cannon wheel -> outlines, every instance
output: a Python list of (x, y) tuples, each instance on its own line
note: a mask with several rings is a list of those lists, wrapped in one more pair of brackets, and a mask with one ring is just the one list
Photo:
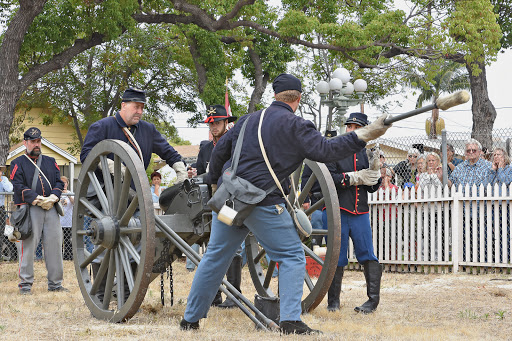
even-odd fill
[[(72, 242), (75, 269), (80, 289), (86, 304), (95, 318), (116, 322), (125, 321), (135, 314), (143, 301), (151, 278), (155, 248), (155, 214), (149, 184), (143, 164), (135, 151), (127, 144), (118, 140), (104, 140), (97, 144), (90, 152), (81, 169), (76, 190), (72, 229)], [(107, 155), (113, 155), (115, 176), (111, 177), (108, 168)], [(103, 303), (96, 296), (103, 278), (105, 286)], [(94, 251), (88, 252), (84, 239), (87, 235), (95, 245)], [(97, 166), (101, 165), (104, 184), (99, 181), (95, 173)], [(94, 279), (91, 274), (92, 262), (100, 264)], [(130, 290), (129, 298), (124, 302), (124, 286), (125, 280)], [(97, 200), (91, 199), (91, 194), (97, 193)], [(113, 290), (117, 297), (112, 303)], [(133, 183), (136, 193), (129, 187)], [(126, 167), (122, 175), (122, 166)], [(85, 229), (86, 216), (88, 225)]]
[[(302, 302), (302, 308), (303, 312), (311, 311), (320, 304), (328, 290), (336, 270), (341, 242), (341, 225), (338, 199), (335, 185), (327, 168), (324, 164), (306, 160), (305, 164), (312, 170), (312, 174), (307, 181), (302, 192), (298, 198), (298, 203), (302, 205), (308, 192), (317, 180), (324, 198), (304, 212), (310, 217), (313, 212), (325, 205), (327, 214), (328, 229), (327, 234), (327, 249), (324, 261), (316, 255), (309, 246), (309, 238), (303, 241), (303, 245), (305, 252), (321, 269), (318, 279), (312, 279), (306, 271), (304, 280), (308, 291)], [(251, 234), (247, 237), (245, 246), (249, 271), (257, 292), (262, 297), (272, 297), (276, 296), (270, 288), (271, 279), (275, 266), (275, 262), (271, 261), (267, 269), (263, 268), (260, 262), (265, 255), (265, 251), (257, 242), (254, 236)], [(299, 180), (302, 170), (302, 165), (292, 175), (298, 194), (300, 190)], [(312, 235), (326, 235), (325, 230), (313, 230)], [(295, 201), (293, 193), (289, 197), (291, 203)]]

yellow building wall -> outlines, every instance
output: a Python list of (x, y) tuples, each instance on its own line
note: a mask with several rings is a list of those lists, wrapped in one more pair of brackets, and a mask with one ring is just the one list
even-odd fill
[[(51, 110), (43, 108), (34, 108), (26, 112), (24, 109), (16, 112), (15, 117), (19, 117), (21, 115), (25, 115), (23, 123), (24, 129), (16, 134), (19, 139), (22, 140), (24, 131), (33, 126), (40, 129), (44, 138), (69, 153), (68, 148), (73, 145), (73, 140), (76, 135), (74, 126), (71, 118), (69, 118), (63, 123), (55, 121), (51, 126), (43, 125), (42, 115), (51, 115)], [(79, 152), (75, 156), (79, 160)], [(45, 149), (43, 152), (47, 155), (51, 155), (45, 153)]]

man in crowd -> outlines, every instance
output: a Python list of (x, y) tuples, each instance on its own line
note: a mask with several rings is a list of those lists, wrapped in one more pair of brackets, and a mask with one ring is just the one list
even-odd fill
[[(177, 183), (184, 181), (187, 177), (187, 172), (181, 156), (166, 140), (156, 128), (154, 124), (147, 122), (141, 119), (146, 101), (146, 95), (145, 91), (132, 88), (128, 88), (123, 94), (121, 108), (114, 117), (110, 117), (104, 118), (96, 122), (91, 125), (85, 138), (80, 157), (81, 162), (83, 163), (94, 146), (101, 141), (108, 139), (114, 139), (123, 141), (129, 144), (137, 153), (142, 159), (146, 170), (149, 165), (152, 153), (155, 153), (174, 169), (177, 175)], [(104, 284), (107, 276), (104, 276), (97, 295), (100, 300), (103, 300)], [(95, 276), (100, 268), (99, 259), (93, 262), (93, 270)], [(111, 175), (114, 173), (114, 161), (108, 158), (108, 164)], [(129, 292), (125, 289), (125, 300)]]
[(411, 148), (408, 152), (407, 160), (402, 161), (397, 164), (393, 169), (397, 177), (397, 186), (402, 187), (406, 184), (415, 184), (416, 180), (417, 165), (416, 163), (418, 158), (420, 154), (419, 150), (415, 148)]
[[(213, 151), (220, 138), (228, 131), (228, 124), (237, 120), (236, 116), (228, 116), (227, 112), (224, 106), (220, 105), (207, 106), (207, 116), (204, 122), (208, 124), (213, 139), (201, 147), (197, 159), (196, 168), (189, 168), (188, 172), (189, 178), (207, 173), (210, 160)], [(228, 282), (232, 284), (240, 292), (242, 265), (242, 255), (238, 251), (226, 273)], [(213, 306), (217, 306), (221, 308), (235, 308), (236, 304), (232, 300), (228, 298), (222, 303), (221, 291), (219, 290), (212, 303)], [(187, 259), (187, 269), (194, 269), (195, 265), (191, 261)], [(199, 250), (199, 244), (193, 244), (192, 247), (197, 253)]]
[[(380, 299), (380, 285), (382, 270), (377, 258), (374, 253), (372, 239), (372, 232), (369, 215), (368, 192), (372, 193), (378, 190), (381, 182), (380, 162), (377, 158), (379, 154), (374, 155), (372, 169), (370, 166), (366, 150), (362, 149), (351, 156), (327, 165), (335, 183), (340, 206), (341, 226), (341, 245), (336, 272), (328, 292), (328, 311), (335, 311), (340, 309), (340, 294), (344, 268), (348, 264), (347, 251), (348, 253), (349, 235), (352, 240), (358, 262), (364, 266), (364, 275), (366, 280), (368, 301), (360, 306), (355, 307), (355, 311), (367, 314), (376, 310)], [(368, 125), (367, 115), (358, 112), (350, 114), (345, 124), (347, 134)], [(324, 210), (323, 215), (324, 228), (327, 228), (327, 216)]]
[(62, 246), (63, 236), (59, 216), (54, 206), (61, 196), (64, 186), (60, 176), (60, 170), (54, 158), (41, 154), (41, 131), (35, 127), (27, 129), (23, 136), (26, 153), (12, 161), (10, 178), (14, 186), (14, 205), (30, 205), (30, 215), (32, 227), (32, 232), (30, 236), (18, 244), (19, 264), (19, 293), (25, 295), (30, 294), (34, 280), (34, 263), (35, 249), (41, 238), (43, 243), (45, 264), (47, 269), (48, 291), (59, 292), (68, 290), (62, 286), (63, 276), (63, 267)]
[(479, 141), (470, 138), (465, 144), (465, 161), (456, 166), (449, 177), (449, 185), (463, 186), (463, 191), (465, 185), (475, 185), (486, 184), (488, 173), (491, 168), (491, 163), (481, 157), (481, 153), (482, 147)]
[[(185, 330), (199, 328), (199, 320), (206, 317), (211, 303), (226, 271), (240, 245), (250, 230), (272, 259), (279, 264), (280, 322), (280, 331), (285, 334), (308, 334), (320, 332), (310, 328), (300, 320), (304, 278), (305, 274), (305, 257), (302, 243), (289, 213), (285, 208), (285, 202), (280, 191), (276, 189), (259, 202), (243, 223), (243, 227), (226, 225), (217, 218), (217, 213), (213, 212), (212, 226), (208, 249), (200, 262), (193, 281), (186, 308), (180, 327)], [(363, 149), (367, 142), (383, 135), (389, 126), (384, 125), (385, 114), (371, 125), (346, 135), (328, 140), (317, 131), (313, 123), (293, 114), (300, 104), (302, 86), (300, 80), (289, 74), (281, 74), (272, 82), (276, 100), (266, 110), (265, 119), (262, 124), (261, 135), (269, 161), (278, 179), (286, 179), (306, 158), (321, 162), (327, 162), (344, 158)], [(233, 148), (236, 143), (244, 120), (250, 119), (246, 129), (236, 175), (264, 190), (271, 188), (275, 183), (262, 156), (258, 138), (258, 127), (261, 111), (242, 117), (237, 125), (229, 131), (218, 143), (213, 151), (210, 163), (209, 174), (212, 183), (222, 186), (222, 172), (229, 166)]]

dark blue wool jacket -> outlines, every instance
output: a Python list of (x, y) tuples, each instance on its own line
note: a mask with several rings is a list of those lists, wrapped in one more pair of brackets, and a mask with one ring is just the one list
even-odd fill
[[(23, 155), (13, 160), (10, 166), (11, 171), (10, 178), (13, 183), (14, 191), (14, 201), (15, 205), (26, 204), (30, 204), (40, 195), (47, 197), (53, 194), (60, 198), (64, 185), (60, 178), (60, 170), (54, 158), (43, 155), (38, 156), (42, 159), (40, 168), (50, 183), (51, 187), (40, 173), (39, 173), (35, 191), (31, 190), (34, 173), (36, 169), (35, 165)], [(32, 158), (37, 164), (37, 159)]]
[[(182, 161), (180, 154), (174, 150), (156, 128), (154, 124), (141, 120), (138, 124), (129, 127), (142, 152), (145, 170), (148, 168), (151, 158), (152, 153), (156, 153), (171, 166), (177, 162)], [(91, 150), (97, 143), (106, 139), (114, 139), (123, 141), (131, 145), (124, 133), (122, 128), (127, 126), (118, 112), (114, 117), (110, 117), (104, 118), (92, 124), (88, 130), (80, 156), (82, 164)], [(134, 126), (136, 128), (134, 134), (133, 130)], [(132, 144), (132, 148), (136, 151), (136, 149)]]
[(350, 176), (346, 173), (369, 168), (369, 163), (366, 150), (362, 150), (351, 156), (333, 163), (329, 163), (326, 165), (332, 176), (336, 186), (341, 212), (347, 212), (353, 214), (363, 214), (368, 213), (369, 209), (368, 202), (368, 192), (372, 193), (378, 190), (382, 181), (380, 178), (376, 185), (370, 186), (363, 185), (359, 186), (350, 186)]
[[(283, 180), (296, 170), (305, 158), (321, 162), (328, 162), (345, 158), (365, 147), (366, 143), (358, 139), (355, 133), (330, 139), (324, 138), (320, 132), (316, 130), (313, 123), (295, 115), (289, 105), (275, 100), (266, 111), (262, 127), (262, 139), (271, 165), (279, 180)], [(241, 127), (246, 119), (250, 119), (246, 129), (238, 169), (236, 175), (249, 181), (256, 186), (265, 190), (274, 185), (274, 181), (268, 170), (260, 150), (257, 133), (261, 110), (238, 119), (237, 124), (220, 139), (213, 151), (210, 163), (209, 173), (212, 183), (222, 184), (221, 176), (224, 170), (230, 166), (231, 160)], [(276, 189), (265, 198), (259, 205), (264, 206), (285, 202), (280, 191)]]

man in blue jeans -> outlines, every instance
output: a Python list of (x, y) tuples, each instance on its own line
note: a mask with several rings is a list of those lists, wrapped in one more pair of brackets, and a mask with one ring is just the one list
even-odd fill
[[(280, 191), (276, 189), (265, 197), (254, 209), (245, 220), (242, 227), (228, 226), (217, 219), (217, 214), (213, 212), (213, 218), (208, 251), (203, 257), (196, 272), (188, 299), (186, 310), (180, 325), (183, 330), (198, 329), (200, 319), (205, 318), (223, 277), (240, 245), (250, 230), (267, 252), (271, 259), (279, 263), (280, 329), (283, 334), (308, 334), (320, 332), (310, 328), (300, 320), (304, 278), (305, 274), (305, 256), (301, 240), (285, 207), (285, 201)], [(269, 161), (278, 179), (286, 179), (306, 158), (322, 162), (326, 162), (344, 158), (364, 148), (367, 142), (383, 135), (390, 126), (384, 125), (385, 114), (373, 124), (347, 135), (328, 140), (317, 131), (313, 123), (293, 114), (301, 103), (301, 81), (290, 74), (281, 74), (272, 82), (276, 100), (266, 110), (265, 118), (262, 123), (261, 134)], [(236, 175), (263, 189), (271, 188), (275, 183), (262, 156), (257, 135), (261, 110), (238, 119), (239, 123), (220, 139), (212, 154), (209, 174), (211, 183), (222, 186), (222, 175), (224, 170), (230, 166), (231, 155), (245, 120), (250, 119), (246, 129)]]

